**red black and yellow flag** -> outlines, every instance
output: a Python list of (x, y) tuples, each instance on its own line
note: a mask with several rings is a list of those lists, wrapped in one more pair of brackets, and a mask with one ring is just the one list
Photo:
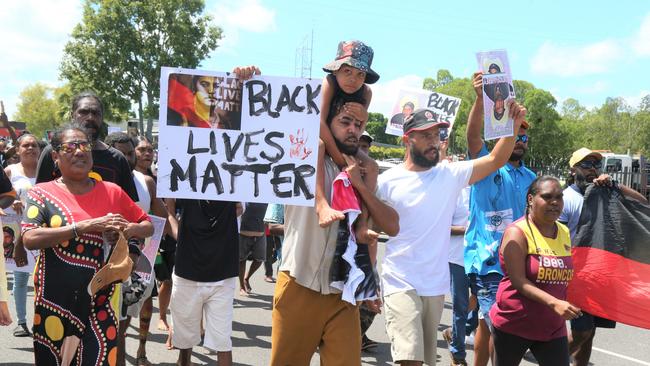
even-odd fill
[(595, 315), (627, 324), (650, 329), (650, 317), (648, 311), (650, 307), (650, 206), (633, 199), (624, 197), (619, 189), (591, 186), (586, 191), (581, 215), (573, 245), (573, 260), (575, 273), (568, 290), (568, 298), (570, 302)]

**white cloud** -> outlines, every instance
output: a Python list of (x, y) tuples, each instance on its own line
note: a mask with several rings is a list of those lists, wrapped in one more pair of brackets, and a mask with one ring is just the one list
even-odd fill
[(608, 89), (607, 88), (607, 83), (601, 80), (599, 80), (587, 85), (578, 87), (577, 92), (581, 94), (598, 94), (603, 92)]
[(372, 100), (368, 111), (381, 113), (385, 116), (389, 116), (395, 104), (400, 89), (421, 89), (422, 87), (424, 78), (413, 74), (384, 82), (379, 82), (371, 86), (373, 94)]
[(623, 96), (628, 105), (634, 108), (638, 108), (641, 102), (641, 101), (645, 96), (650, 95), (650, 90), (641, 90), (637, 95), (627, 96)]
[(634, 49), (638, 55), (645, 56), (650, 56), (650, 13), (647, 14), (642, 23), (640, 29), (638, 33), (633, 41), (633, 45)]
[(0, 100), (4, 100), (8, 114), (15, 113), (15, 107), (20, 91), (29, 84), (40, 81), (57, 79), (58, 70), (64, 46), (73, 27), (81, 19), (81, 3), (77, 0), (52, 0), (48, 1), (32, 0), (22, 1), (3, 1), (0, 16), (0, 34), (2, 34), (2, 52), (0, 52), (0, 63), (4, 75), (3, 86), (0, 90)]
[(235, 53), (235, 47), (239, 44), (240, 31), (258, 33), (263, 33), (273, 31), (277, 28), (275, 21), (276, 15), (275, 11), (266, 7), (258, 0), (225, 0), (216, 4), (211, 12), (216, 24), (223, 29), (223, 38), (217, 52)]
[(573, 46), (559, 45), (549, 41), (545, 42), (537, 51), (531, 61), (531, 66), (532, 72), (538, 74), (553, 75), (567, 77), (603, 73), (612, 67), (616, 61), (620, 60), (623, 56), (623, 49), (617, 41), (611, 40), (605, 40), (584, 46)]

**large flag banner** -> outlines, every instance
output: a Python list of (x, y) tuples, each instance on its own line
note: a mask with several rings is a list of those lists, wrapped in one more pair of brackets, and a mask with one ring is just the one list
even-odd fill
[(157, 195), (161, 197), (288, 204), (292, 205), (313, 206), (314, 202), (319, 132), (320, 80), (262, 76), (257, 76), (242, 83), (231, 73), (162, 67), (161, 74), (160, 121)]
[(618, 189), (590, 186), (586, 192), (573, 250), (574, 275), (568, 289), (568, 300), (591, 314), (631, 325), (650, 329), (650, 317), (647, 312), (650, 307), (650, 206), (628, 198), (624, 197)]
[(13, 257), (14, 248), (20, 238), (21, 232), (21, 217), (15, 214), (9, 214), (0, 218), (0, 226), (2, 226), (3, 232), (3, 246), (7, 272), (14, 271), (33, 273), (36, 261), (40, 252), (39, 250), (27, 250), (26, 248), (27, 265), (18, 267)]
[(507, 105), (508, 99), (514, 99), (515, 95), (510, 67), (505, 49), (486, 52), (480, 52), (476, 54), (479, 67), (483, 74), (483, 94), (484, 116), (484, 136), (485, 140), (493, 140), (501, 137), (512, 136), (514, 133), (514, 120), (509, 117), (509, 110)]
[(427, 108), (433, 111), (436, 115), (438, 120), (450, 123), (450, 128), (440, 128), (441, 141), (446, 140), (451, 132), (461, 103), (461, 99), (440, 93), (425, 90), (409, 89), (402, 89), (398, 91), (398, 96), (390, 118), (387, 124), (385, 132), (392, 135), (399, 136), (403, 136), (403, 128), (404, 120), (413, 113), (414, 110), (421, 108)]

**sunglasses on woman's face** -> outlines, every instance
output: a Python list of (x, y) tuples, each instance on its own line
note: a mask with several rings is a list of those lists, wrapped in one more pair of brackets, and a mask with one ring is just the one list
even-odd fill
[(86, 141), (73, 141), (71, 142), (67, 142), (61, 143), (61, 144), (58, 149), (58, 151), (66, 153), (72, 153), (76, 152), (77, 148), (83, 152), (90, 152), (92, 148), (92, 144), (90, 142)]
[(602, 166), (602, 162), (600, 161), (581, 161), (578, 165), (580, 168), (585, 169), (589, 169), (593, 168), (597, 170), (601, 168)]
[(525, 133), (524, 135), (517, 135), (515, 143), (516, 143), (520, 141), (523, 143), (527, 143), (528, 141), (528, 137)]

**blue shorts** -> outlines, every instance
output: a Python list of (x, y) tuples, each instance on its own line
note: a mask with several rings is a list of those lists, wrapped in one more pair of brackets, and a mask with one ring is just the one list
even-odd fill
[(489, 318), (489, 311), (496, 301), (496, 296), (499, 284), (503, 276), (498, 273), (489, 273), (486, 275), (478, 275), (472, 278), (476, 280), (477, 297), (479, 308), (479, 319), (484, 319), (489, 327), (491, 328), (491, 322)]
[(589, 331), (597, 327), (602, 328), (615, 328), (616, 324), (615, 321), (595, 316), (584, 311), (581, 311), (583, 315), (577, 318), (570, 321), (571, 325), (571, 329), (577, 331)]

